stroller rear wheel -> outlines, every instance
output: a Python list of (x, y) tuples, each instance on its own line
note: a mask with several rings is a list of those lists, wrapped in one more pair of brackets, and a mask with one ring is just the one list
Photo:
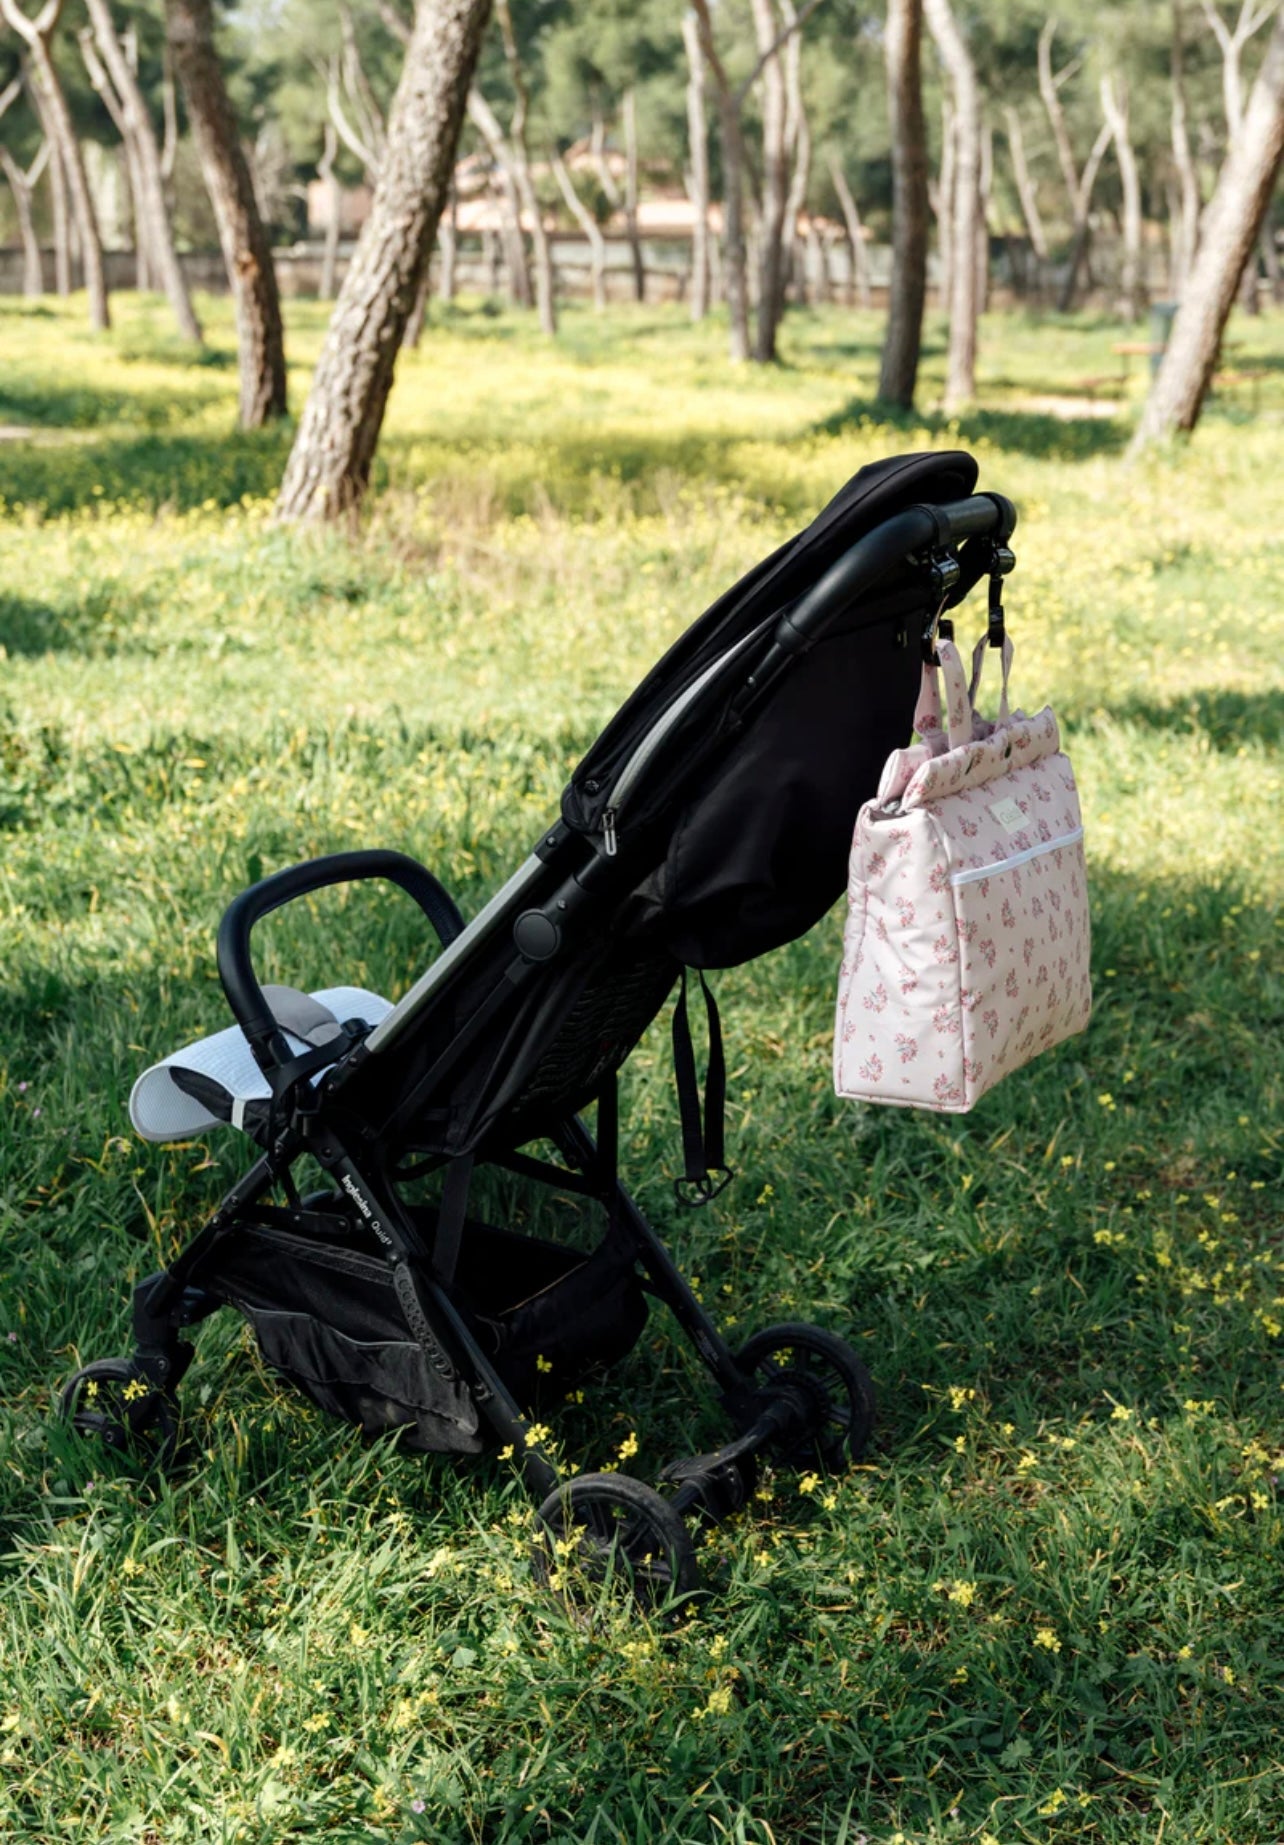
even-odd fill
[(764, 1393), (785, 1395), (798, 1403), (799, 1427), (781, 1439), (776, 1448), (777, 1458), (797, 1470), (818, 1466), (833, 1473), (860, 1459), (866, 1447), (875, 1418), (876, 1402), (874, 1384), (863, 1362), (846, 1342), (823, 1328), (803, 1323), (786, 1323), (765, 1329), (752, 1337), (737, 1357), (737, 1363)]
[(542, 1530), (533, 1561), (538, 1579), (555, 1588), (569, 1588), (567, 1573), (580, 1572), (589, 1582), (622, 1581), (642, 1603), (656, 1607), (695, 1588), (699, 1579), (694, 1545), (682, 1518), (657, 1491), (625, 1474), (599, 1473), (579, 1476), (562, 1484), (542, 1503), (537, 1515)]
[(157, 1387), (141, 1374), (134, 1360), (121, 1357), (95, 1361), (74, 1374), (59, 1395), (59, 1414), (80, 1434), (99, 1441), (113, 1451), (166, 1465), (173, 1459), (178, 1437), (178, 1407), (172, 1391)]

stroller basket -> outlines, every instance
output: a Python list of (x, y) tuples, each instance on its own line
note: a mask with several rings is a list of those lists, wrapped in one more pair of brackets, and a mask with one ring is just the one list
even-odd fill
[[(217, 1296), (245, 1314), (264, 1362), (328, 1413), (373, 1435), (409, 1427), (404, 1446), (429, 1453), (478, 1453), (492, 1436), (460, 1378), (443, 1376), (410, 1333), (382, 1252), (339, 1241), (331, 1244), (268, 1225), (248, 1226), (218, 1274)], [(645, 1324), (647, 1308), (631, 1252), (607, 1238), (587, 1257), (566, 1247), (469, 1219), (465, 1226), (456, 1283), (464, 1318), (516, 1400), (526, 1408), (572, 1389), (592, 1368), (612, 1364), (632, 1350)], [(430, 1233), (435, 1212), (416, 1211), (421, 1231)]]
[[(855, 818), (891, 750), (906, 742), (936, 621), (989, 574), (992, 641), (1003, 639), (999, 591), (1016, 511), (1000, 495), (975, 493), (975, 460), (953, 451), (892, 458), (859, 472), (808, 528), (745, 576), (681, 636), (590, 748), (529, 856), (468, 925), (433, 873), (399, 851), (348, 851), (276, 872), (233, 899), (218, 930), (217, 967), (236, 1024), (163, 1059), (136, 1083), (130, 1114), (144, 1138), (172, 1142), (227, 1126), (257, 1143), (258, 1155), (185, 1250), (133, 1291), (134, 1355), (88, 1364), (63, 1390), (62, 1411), (85, 1434), (169, 1458), (177, 1449), (176, 1389), (195, 1352), (181, 1331), (226, 1304), (248, 1318), (264, 1361), (329, 1414), (431, 1453), (470, 1454), (500, 1443), (541, 1499), (545, 1575), (559, 1578), (568, 1554), (595, 1571), (624, 1564), (643, 1593), (663, 1599), (697, 1581), (688, 1515), (722, 1519), (752, 1497), (759, 1455), (811, 1469), (858, 1460), (873, 1426), (873, 1386), (859, 1357), (831, 1331), (797, 1322), (764, 1329), (734, 1352), (620, 1179), (617, 1074), (676, 983), (684, 994), (673, 1024), (688, 1202), (709, 1201), (722, 1161), (726, 1069), (710, 993), (708, 1078), (702, 1120), (683, 970), (734, 966), (804, 934), (841, 898)], [(651, 1296), (664, 1302), (710, 1374), (737, 1434), (717, 1450), (670, 1464), (655, 1489), (614, 1469), (564, 1478), (530, 1409), (634, 1348)], [(364, 879), (392, 881), (417, 904), (441, 949), (397, 1001), (339, 983), (311, 994), (258, 982), (251, 931), (271, 911), (329, 885)], [(474, 1167), (485, 1163), (594, 1204), (609, 1228), (590, 1254), (490, 1225), (468, 1214)], [(326, 1188), (300, 1196), (299, 1175), (320, 1167)], [(441, 1182), (436, 1206), (408, 1187)], [(595, 1107), (593, 1133), (577, 1111)]]

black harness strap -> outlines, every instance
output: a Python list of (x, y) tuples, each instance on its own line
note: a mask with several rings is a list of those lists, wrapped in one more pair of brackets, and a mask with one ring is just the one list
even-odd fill
[(475, 1157), (470, 1153), (456, 1158), (447, 1165), (435, 1230), (431, 1264), (434, 1277), (442, 1287), (449, 1288), (453, 1283), (461, 1244)]
[(725, 1163), (725, 1129), (726, 1069), (717, 1004), (702, 972), (698, 974), (705, 1001), (709, 1041), (703, 1119), (687, 1003), (687, 971), (684, 967), (673, 1019), (673, 1053), (683, 1146), (684, 1176), (674, 1182), (678, 1201), (693, 1207), (704, 1206), (719, 1194), (734, 1175)]

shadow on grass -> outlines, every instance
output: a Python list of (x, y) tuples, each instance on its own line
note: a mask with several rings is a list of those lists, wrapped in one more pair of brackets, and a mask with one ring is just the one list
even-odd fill
[(864, 422), (909, 434), (926, 430), (933, 435), (952, 436), (965, 445), (983, 441), (1002, 448), (1041, 459), (1081, 461), (1120, 453), (1130, 438), (1130, 427), (1117, 417), (1060, 418), (1046, 412), (1000, 409), (969, 409), (954, 419), (937, 412), (902, 412), (867, 398), (853, 398), (840, 410), (812, 426), (815, 433), (835, 436)]
[[(0, 380), (0, 422), (45, 430), (95, 429), (114, 424), (151, 430), (167, 428), (224, 395), (223, 387), (212, 384), (209, 389), (120, 389), (103, 387), (84, 377), (72, 384), (37, 372), (20, 377), (12, 373)], [(151, 359), (155, 354), (140, 352), (123, 356)]]
[(163, 507), (183, 511), (209, 504), (227, 508), (245, 497), (260, 499), (277, 490), (293, 433), (287, 425), (251, 433), (231, 430), (223, 437), (160, 433), (114, 437), (80, 443), (20, 443), (0, 445), (0, 499), (56, 516), (99, 504), (127, 504), (155, 510)]
[(1233, 751), (1244, 745), (1258, 744), (1277, 749), (1284, 746), (1284, 691), (1269, 689), (1256, 694), (1220, 689), (1199, 689), (1177, 701), (1161, 704), (1141, 699), (1131, 699), (1112, 706), (1110, 716), (1119, 722), (1157, 731), (1204, 734), (1218, 751)]
[(70, 620), (64, 612), (44, 602), (0, 590), (0, 648), (12, 657), (35, 658), (51, 653), (80, 650), (85, 642), (85, 627), (82, 621)]

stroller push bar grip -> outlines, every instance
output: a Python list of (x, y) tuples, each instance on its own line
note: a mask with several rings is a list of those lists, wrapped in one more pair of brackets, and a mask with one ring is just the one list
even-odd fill
[(775, 633), (776, 646), (794, 653), (812, 644), (821, 635), (827, 622), (860, 594), (872, 588), (880, 578), (920, 550), (946, 548), (969, 538), (991, 535), (1005, 542), (1016, 525), (1016, 512), (1010, 501), (999, 495), (983, 494), (938, 506), (918, 505), (891, 519), (855, 543), (781, 619)]
[(426, 868), (404, 853), (379, 849), (344, 852), (313, 859), (272, 874), (243, 891), (225, 910), (217, 936), (217, 967), (230, 1008), (242, 1028), (261, 1068), (267, 1069), (279, 1059), (274, 1043), (280, 1033), (253, 969), (250, 942), (253, 926), (264, 916), (305, 894), (336, 884), (376, 879), (396, 884), (416, 901), (445, 947), (464, 930), (463, 919), (448, 892)]

